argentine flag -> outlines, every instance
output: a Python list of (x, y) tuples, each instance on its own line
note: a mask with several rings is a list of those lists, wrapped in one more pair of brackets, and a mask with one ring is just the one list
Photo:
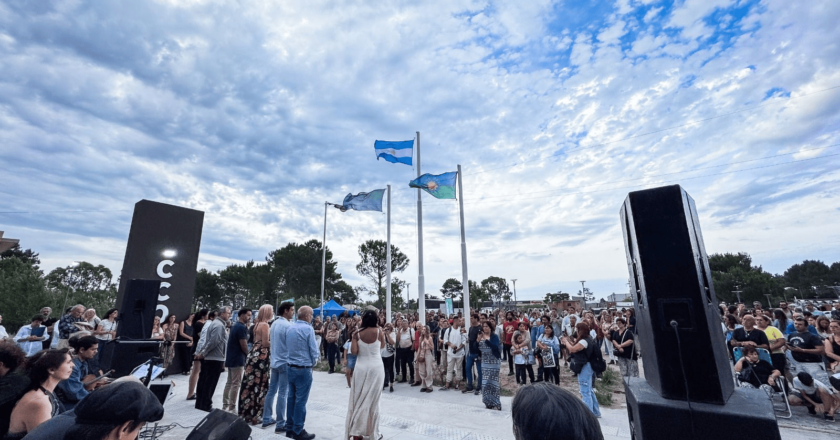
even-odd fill
[(395, 142), (391, 141), (384, 141), (376, 140), (374, 146), (377, 159), (381, 158), (392, 163), (402, 163), (408, 165), (412, 165), (413, 149), (414, 140), (400, 141)]

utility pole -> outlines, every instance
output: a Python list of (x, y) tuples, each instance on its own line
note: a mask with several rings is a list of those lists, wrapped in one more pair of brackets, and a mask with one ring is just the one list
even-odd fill
[(741, 286), (735, 285), (735, 289), (737, 290), (731, 291), (731, 292), (736, 294), (738, 301), (738, 303), (741, 303), (740, 293), (743, 291), (739, 290)]
[(410, 287), (411, 283), (406, 283), (407, 287), (407, 298), (405, 306), (407, 310), (408, 308), (408, 303), (410, 300)]
[(768, 301), (768, 307), (772, 312), (773, 307), (771, 303), (771, 294), (764, 294)]
[(517, 279), (512, 279), (512, 280), (514, 287), (514, 302), (516, 305), (517, 300), (516, 291), (516, 283)]

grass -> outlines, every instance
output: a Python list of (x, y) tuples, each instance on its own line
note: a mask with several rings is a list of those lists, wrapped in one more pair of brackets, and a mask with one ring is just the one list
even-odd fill
[(596, 397), (600, 406), (612, 406), (613, 400), (612, 402), (613, 391), (620, 383), (618, 372), (612, 369), (607, 368), (600, 379), (595, 381), (595, 391)]

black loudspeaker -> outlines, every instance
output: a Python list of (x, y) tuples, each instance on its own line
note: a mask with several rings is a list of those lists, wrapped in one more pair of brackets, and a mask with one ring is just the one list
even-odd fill
[(251, 429), (246, 422), (241, 419), (237, 415), (225, 412), (219, 409), (215, 409), (201, 421), (188, 436), (186, 440), (247, 440), (251, 434)]
[[(643, 345), (653, 348), (644, 350), (644, 372), (649, 385), (666, 399), (686, 399), (686, 388), (681, 368), (681, 357), (686, 377), (704, 379), (688, 381), (688, 389), (691, 401), (718, 404), (724, 404), (735, 389), (720, 320), (720, 314), (712, 283), (708, 261), (693, 200), (680, 186), (676, 185), (629, 193), (621, 212), (630, 280), (637, 313), (636, 330)], [(677, 321), (682, 350), (678, 350), (677, 337), (670, 321)]]
[(151, 341), (141, 342), (113, 340), (104, 345), (100, 366), (104, 372), (111, 369), (116, 370), (112, 376), (116, 378), (128, 375), (138, 366), (146, 362), (154, 356), (158, 355), (160, 349), (160, 345), (158, 341)]
[(116, 337), (126, 339), (147, 339), (151, 338), (151, 332), (156, 310), (161, 281), (157, 280), (132, 279), (127, 282), (126, 291), (118, 307), (120, 316)]
[[(620, 212), (631, 284), (635, 304), (637, 333), (644, 350), (644, 379), (632, 378), (625, 383), (631, 432), (635, 440), (695, 439), (700, 440), (747, 437), (774, 440), (781, 439), (772, 403), (764, 391), (735, 388), (719, 317), (719, 311), (694, 201), (680, 186), (670, 186), (629, 193)], [(744, 434), (744, 426), (748, 426), (749, 434)]]

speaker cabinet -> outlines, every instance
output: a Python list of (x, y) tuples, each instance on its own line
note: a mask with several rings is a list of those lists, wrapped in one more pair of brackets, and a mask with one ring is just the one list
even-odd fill
[(219, 409), (215, 409), (201, 421), (188, 436), (186, 440), (246, 440), (250, 437), (251, 429), (246, 422), (236, 415), (225, 412)]
[(104, 344), (100, 366), (103, 371), (107, 371), (111, 369), (115, 370), (113, 377), (117, 378), (128, 375), (138, 366), (146, 362), (154, 356), (158, 355), (160, 350), (160, 345), (158, 341), (139, 342), (114, 340)]
[[(644, 365), (645, 377), (652, 388), (663, 398), (685, 400), (723, 405), (734, 391), (734, 384), (722, 331), (719, 311), (694, 201), (680, 186), (676, 185), (629, 193), (621, 210), (621, 216), (630, 280), (637, 312), (636, 330), (644, 350)], [(672, 320), (677, 323), (676, 332), (671, 324)]]
[(161, 280), (132, 279), (127, 282), (126, 290), (118, 307), (120, 315), (119, 324), (117, 328), (117, 337), (127, 339), (150, 339), (161, 283)]

